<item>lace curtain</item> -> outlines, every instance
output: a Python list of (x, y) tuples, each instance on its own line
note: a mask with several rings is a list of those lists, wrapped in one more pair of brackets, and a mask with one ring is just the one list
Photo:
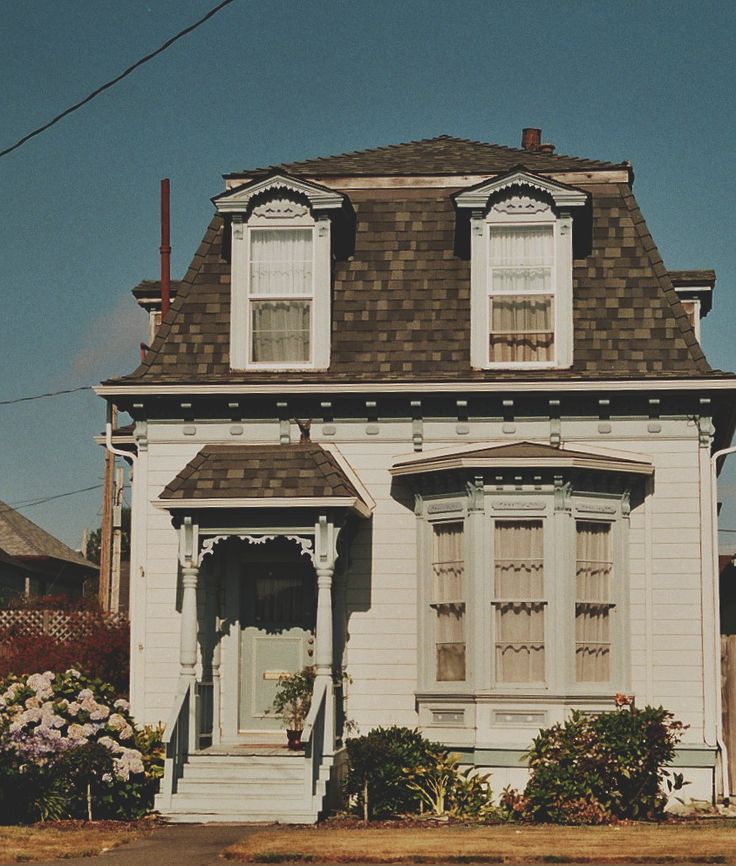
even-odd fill
[(464, 593), (464, 540), (463, 523), (448, 523), (434, 525), (433, 554), (433, 605), (436, 615), (435, 635), (436, 657), (436, 680), (441, 681), (464, 681), (466, 676), (465, 665), (466, 649), (464, 631), (465, 608)]
[(496, 637), (496, 678), (498, 682), (513, 683), (545, 682), (544, 605), (544, 569), (543, 526), (541, 521), (497, 521), (494, 530), (495, 559), (494, 564), (494, 597)]
[(304, 363), (310, 360), (311, 300), (290, 300), (291, 295), (311, 297), (313, 291), (312, 266), (312, 233), (310, 229), (265, 229), (252, 231), (250, 235), (250, 297), (262, 300), (251, 300), (251, 358), (253, 362)]
[(554, 237), (552, 226), (520, 226), (516, 227), (492, 227), (490, 239), (491, 285), (490, 312), (490, 361), (495, 362), (552, 360), (554, 356), (554, 337), (552, 275), (554, 264)]
[(579, 521), (576, 525), (576, 676), (577, 682), (606, 682), (610, 680), (610, 639), (611, 579), (613, 568), (611, 541), (611, 527), (607, 524)]

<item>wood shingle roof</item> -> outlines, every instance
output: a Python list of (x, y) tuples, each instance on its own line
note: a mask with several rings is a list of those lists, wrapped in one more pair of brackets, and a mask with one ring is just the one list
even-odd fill
[(446, 135), (441, 135), (434, 138), (397, 144), (342, 154), (235, 172), (226, 177), (233, 178), (256, 175), (275, 170), (286, 171), (290, 173), (320, 176), (372, 176), (480, 174), (505, 172), (523, 162), (531, 171), (575, 171), (620, 168), (619, 164), (539, 151), (532, 151), (464, 139)]
[(350, 190), (350, 198), (356, 215), (355, 254), (335, 262), (332, 292), (332, 342), (330, 370), (290, 372), (231, 371), (229, 358), (230, 266), (224, 255), (222, 218), (215, 215), (151, 349), (138, 369), (115, 384), (221, 384), (326, 382), (542, 380), (685, 377), (708, 376), (711, 372), (628, 183), (592, 183), (580, 187), (592, 195), (592, 248), (573, 262), (574, 362), (570, 370), (513, 371), (472, 369), (470, 365), (470, 260), (456, 251), (456, 214), (451, 201), (452, 188)]
[(258, 499), (351, 498), (360, 499), (360, 495), (333, 455), (317, 444), (301, 443), (281, 445), (206, 445), (164, 489), (160, 496), (160, 500)]

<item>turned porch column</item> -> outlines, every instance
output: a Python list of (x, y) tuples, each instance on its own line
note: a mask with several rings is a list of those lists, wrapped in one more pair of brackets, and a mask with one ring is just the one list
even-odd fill
[(326, 697), (325, 706), (324, 754), (334, 754), (335, 742), (335, 716), (333, 670), (334, 666), (333, 639), (332, 583), (337, 555), (337, 538), (340, 530), (322, 514), (315, 526), (315, 548), (314, 559), (317, 583), (317, 604), (315, 638), (315, 661), (316, 673), (315, 692), (324, 688)]
[(196, 676), (198, 619), (197, 612), (197, 590), (199, 574), (198, 553), (198, 527), (192, 524), (192, 517), (185, 517), (180, 530), (180, 557), (182, 587), (180, 633), (180, 677), (193, 685)]

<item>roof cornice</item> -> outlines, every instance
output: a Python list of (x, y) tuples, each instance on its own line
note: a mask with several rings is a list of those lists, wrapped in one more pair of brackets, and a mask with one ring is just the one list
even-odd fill
[(149, 397), (184, 396), (222, 397), (232, 395), (256, 396), (290, 394), (353, 394), (374, 393), (378, 394), (443, 393), (447, 394), (468, 393), (528, 393), (556, 391), (583, 392), (617, 391), (632, 392), (670, 391), (736, 391), (736, 377), (714, 377), (655, 379), (600, 379), (554, 380), (546, 379), (531, 381), (507, 380), (499, 381), (397, 382), (300, 382), (288, 384), (271, 383), (245, 384), (147, 384), (143, 381), (133, 384), (100, 384), (93, 389), (100, 397)]

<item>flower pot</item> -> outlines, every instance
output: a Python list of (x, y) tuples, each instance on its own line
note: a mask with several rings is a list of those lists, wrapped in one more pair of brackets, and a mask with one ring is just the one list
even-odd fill
[(302, 730), (287, 730), (286, 732), (287, 736), (287, 748), (290, 750), (301, 750), (303, 746), (301, 739)]

